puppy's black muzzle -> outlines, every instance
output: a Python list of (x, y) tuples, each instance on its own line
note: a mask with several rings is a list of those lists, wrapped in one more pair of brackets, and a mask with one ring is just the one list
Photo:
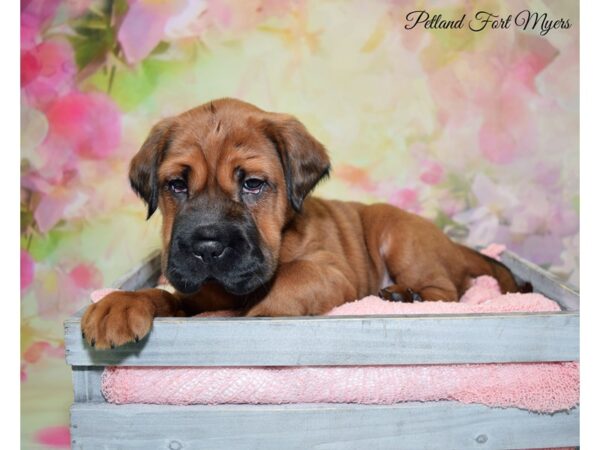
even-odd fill
[(193, 243), (192, 246), (192, 251), (193, 255), (205, 263), (208, 264), (214, 263), (224, 256), (225, 252), (228, 248), (224, 244), (217, 240), (200, 240)]
[(272, 272), (269, 262), (261, 249), (260, 236), (251, 215), (234, 204), (219, 205), (213, 201), (208, 208), (206, 204), (200, 204), (196, 207), (183, 210), (177, 215), (173, 226), (166, 277), (177, 290), (184, 293), (193, 293), (199, 290), (205, 281), (214, 280), (223, 286), (228, 292), (238, 295), (248, 294), (268, 282)]

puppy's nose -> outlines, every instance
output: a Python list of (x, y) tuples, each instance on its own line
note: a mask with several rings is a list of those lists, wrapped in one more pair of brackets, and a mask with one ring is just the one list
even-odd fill
[(215, 261), (222, 257), (225, 251), (225, 245), (218, 241), (214, 240), (200, 240), (195, 242), (192, 246), (192, 252), (197, 258), (206, 263), (210, 263)]

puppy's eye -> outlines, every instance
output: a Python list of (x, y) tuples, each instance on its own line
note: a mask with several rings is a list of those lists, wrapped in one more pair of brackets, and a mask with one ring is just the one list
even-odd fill
[(169, 190), (175, 193), (187, 193), (188, 189), (187, 184), (184, 180), (180, 179), (175, 179), (168, 182), (168, 186)]
[(243, 192), (246, 193), (253, 194), (259, 194), (265, 184), (265, 181), (255, 178), (250, 178), (245, 180), (242, 186)]

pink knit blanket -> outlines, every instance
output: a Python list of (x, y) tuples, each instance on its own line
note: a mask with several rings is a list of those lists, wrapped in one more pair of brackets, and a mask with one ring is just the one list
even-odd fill
[[(467, 403), (476, 403), (499, 407), (516, 407), (539, 412), (550, 413), (575, 407), (579, 400), (579, 365), (575, 362), (560, 363), (477, 364), (390, 366), (326, 367), (267, 367), (263, 368), (225, 367), (208, 368), (194, 367), (107, 367), (102, 376), (102, 391), (108, 402), (120, 404), (129, 403), (174, 404), (219, 404), (344, 403), (391, 404), (400, 402), (452, 400)], [(490, 277), (479, 277), (458, 303), (431, 302), (413, 303), (393, 303), (371, 296), (336, 308), (327, 315), (410, 314), (532, 312), (556, 311), (560, 309), (556, 303), (538, 294), (513, 294), (501, 295), (495, 280)]]

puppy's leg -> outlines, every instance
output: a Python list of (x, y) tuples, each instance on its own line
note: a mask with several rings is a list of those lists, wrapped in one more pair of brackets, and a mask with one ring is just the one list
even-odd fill
[(410, 303), (425, 301), (458, 301), (458, 294), (456, 288), (448, 278), (439, 277), (434, 284), (430, 284), (423, 286), (416, 282), (410, 288), (403, 284), (395, 284), (384, 288), (379, 291), (379, 296), (384, 299), (389, 301)]
[(166, 291), (158, 289), (146, 289), (134, 292), (116, 291), (109, 294), (97, 303), (93, 304), (88, 307), (81, 320), (82, 334), (90, 345), (99, 349), (113, 348), (131, 341), (137, 341), (143, 338), (150, 330), (154, 317), (175, 316), (186, 316), (181, 300), (174, 295)]
[(465, 270), (462, 256), (453, 243), (432, 223), (422, 218), (388, 205), (379, 204), (368, 207), (363, 211), (363, 221), (366, 232), (366, 241), (373, 260), (381, 259), (387, 272), (395, 284), (380, 290), (380, 296), (393, 301), (457, 301), (459, 297), (458, 288), (462, 288), (467, 274)]
[(403, 257), (400, 249), (382, 255), (391, 278), (395, 284), (380, 291), (380, 296), (388, 300), (408, 302), (421, 301), (458, 301), (459, 297), (457, 288), (448, 273), (445, 267), (433, 258), (427, 258), (418, 254), (413, 255), (409, 258)]
[(342, 267), (334, 262), (335, 258), (328, 258), (322, 255), (312, 260), (299, 260), (284, 264), (280, 266), (269, 293), (260, 301), (248, 309), (246, 316), (283, 316), (316, 315), (325, 313), (333, 308), (342, 304), (349, 299), (356, 298), (357, 294), (356, 289), (348, 278), (348, 267)]

